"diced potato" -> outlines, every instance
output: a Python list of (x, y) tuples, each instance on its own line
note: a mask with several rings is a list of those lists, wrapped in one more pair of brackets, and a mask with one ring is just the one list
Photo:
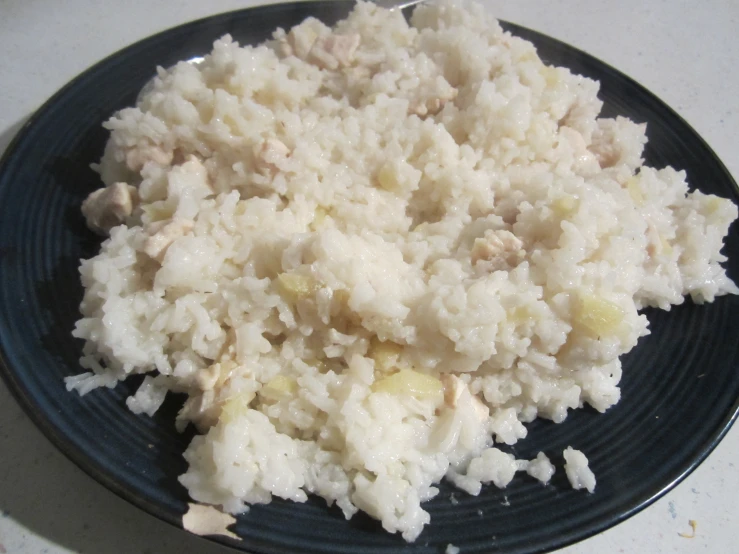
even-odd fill
[(632, 199), (637, 206), (643, 206), (645, 199), (636, 177), (630, 177), (626, 183), (626, 187)]
[(539, 58), (537, 54), (534, 50), (526, 50), (518, 59), (519, 62), (533, 61), (537, 61), (540, 59)]
[(374, 360), (375, 364), (375, 369), (383, 373), (387, 373), (398, 367), (399, 358), (403, 351), (403, 347), (400, 345), (391, 341), (380, 341), (377, 337), (373, 337), (371, 341), (368, 356)]
[(236, 205), (234, 211), (234, 215), (238, 216), (243, 215), (245, 214), (247, 210), (248, 204), (247, 200), (239, 200)]
[(311, 230), (316, 230), (320, 228), (329, 214), (329, 211), (325, 207), (321, 206), (317, 206), (314, 212), (314, 218), (310, 225)]
[(317, 359), (308, 359), (304, 360), (305, 363), (316, 368), (318, 372), (323, 374), (329, 371), (329, 367), (324, 360)]
[(548, 86), (553, 86), (557, 84), (560, 80), (557, 69), (556, 67), (545, 66), (541, 69), (541, 73), (545, 80)]
[(343, 305), (347, 305), (349, 301), (350, 297), (350, 292), (345, 289), (338, 289), (333, 292), (333, 296), (339, 304)]
[(249, 405), (256, 395), (249, 391), (231, 397), (223, 404), (219, 418), (220, 422), (228, 423), (241, 416), (246, 414), (249, 409)]
[(373, 392), (383, 392), (396, 395), (405, 394), (409, 394), (420, 399), (432, 399), (439, 402), (443, 401), (444, 389), (442, 383), (438, 378), (420, 373), (410, 369), (401, 369), (400, 371), (376, 381), (372, 386)]
[(171, 219), (174, 214), (174, 207), (167, 205), (167, 203), (163, 201), (159, 201), (151, 204), (143, 205), (142, 210), (145, 216), (146, 222), (151, 223)]
[(564, 219), (571, 215), (577, 210), (579, 201), (576, 197), (569, 195), (564, 195), (554, 200), (551, 205), (552, 211), (557, 218)]
[(707, 214), (711, 214), (717, 211), (726, 200), (716, 196), (712, 195), (705, 196), (704, 203)]
[(341, 317), (346, 318), (346, 321), (354, 325), (362, 325), (362, 320), (360, 315), (349, 307), (349, 302), (351, 294), (347, 289), (339, 289), (334, 291), (333, 292), (333, 298), (335, 302), (335, 306)]
[(394, 167), (392, 163), (388, 162), (382, 166), (377, 175), (378, 182), (382, 188), (388, 191), (393, 192), (399, 189), (399, 181)]
[(278, 283), (281, 293), (289, 300), (294, 302), (313, 295), (321, 288), (312, 276), (293, 273), (281, 273), (277, 278)]
[(282, 375), (278, 375), (261, 388), (260, 395), (266, 398), (277, 400), (294, 395), (298, 389), (298, 384), (295, 379)]
[(624, 312), (622, 308), (613, 302), (599, 296), (589, 293), (583, 293), (579, 295), (575, 305), (573, 315), (575, 323), (598, 336), (603, 336), (617, 333), (620, 326), (624, 319)]
[(524, 323), (532, 320), (533, 315), (529, 309), (525, 306), (517, 306), (507, 312), (509, 321), (513, 322), (515, 324)]

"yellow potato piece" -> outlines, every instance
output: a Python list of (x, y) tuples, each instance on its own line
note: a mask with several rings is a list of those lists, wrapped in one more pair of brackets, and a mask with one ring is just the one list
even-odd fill
[(399, 187), (399, 183), (395, 169), (391, 163), (387, 163), (378, 171), (377, 178), (378, 182), (383, 189), (392, 192), (396, 191)]
[(221, 409), (219, 421), (226, 423), (228, 423), (245, 414), (249, 409), (249, 405), (255, 396), (253, 392), (245, 392), (231, 397), (224, 404)]
[(400, 345), (391, 341), (380, 341), (377, 337), (373, 337), (370, 346), (368, 356), (374, 360), (376, 370), (386, 373), (398, 367), (399, 358), (403, 351), (403, 347)]
[(321, 227), (325, 221), (329, 214), (328, 210), (322, 206), (317, 206), (314, 212), (314, 218), (310, 225), (310, 228), (315, 231)]
[(551, 208), (556, 217), (563, 219), (571, 215), (577, 210), (579, 201), (575, 196), (565, 195), (554, 200), (551, 205)]
[(142, 210), (147, 217), (149, 223), (167, 220), (171, 218), (174, 214), (174, 208), (168, 205), (163, 200), (150, 204), (142, 206)]
[(314, 358), (303, 360), (307, 365), (315, 367), (319, 373), (325, 373), (329, 371), (329, 367), (325, 361)]
[(516, 324), (528, 322), (534, 318), (534, 314), (525, 306), (517, 306), (508, 312), (508, 316), (509, 320)]
[(726, 200), (722, 198), (713, 195), (709, 195), (704, 198), (704, 205), (706, 210), (708, 214), (712, 214), (716, 212), (722, 205)]
[(546, 82), (548, 86), (555, 86), (560, 80), (558, 72), (556, 67), (544, 66), (540, 71)]
[(383, 392), (396, 395), (408, 394), (420, 399), (434, 399), (440, 402), (443, 400), (444, 388), (442, 383), (438, 378), (420, 373), (410, 369), (401, 369), (400, 371), (376, 381), (372, 386), (373, 392)]
[(260, 391), (260, 395), (267, 398), (278, 400), (285, 397), (294, 395), (298, 388), (298, 384), (295, 379), (282, 375), (278, 375), (267, 383)]
[(588, 293), (580, 294), (576, 302), (573, 316), (574, 322), (589, 331), (598, 336), (603, 336), (616, 333), (624, 319), (624, 312), (622, 308), (613, 302), (599, 296)]
[(641, 206), (645, 203), (645, 199), (636, 177), (632, 177), (627, 180), (626, 185), (627, 190), (632, 199), (637, 206)]
[(294, 302), (312, 295), (316, 293), (321, 287), (312, 276), (298, 274), (296, 273), (282, 273), (276, 278), (281, 292), (287, 299)]

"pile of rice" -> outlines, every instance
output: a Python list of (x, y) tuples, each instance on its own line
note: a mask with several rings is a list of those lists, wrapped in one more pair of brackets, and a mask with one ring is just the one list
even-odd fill
[[(182, 429), (191, 421), (200, 431), (185, 453), (190, 469), (179, 478), (193, 499), (236, 514), (276, 496), (302, 503), (312, 493), (338, 505), (348, 519), (360, 509), (380, 520), (385, 529), (413, 542), (430, 519), (421, 504), (439, 493), (435, 485), (444, 477), (473, 495), (487, 482), (504, 488), (519, 470), (547, 483), (555, 469), (543, 453), (533, 461), (518, 460), (493, 445), (511, 445), (527, 436), (526, 423), (540, 416), (561, 423), (569, 411), (589, 404), (601, 413), (619, 401), (620, 357), (649, 332), (643, 306), (669, 309), (689, 295), (698, 303), (739, 291), (722, 270), (722, 241), (738, 211), (730, 201), (688, 190), (684, 172), (642, 166), (646, 127), (623, 118), (599, 119), (598, 83), (542, 63), (532, 44), (504, 32), (480, 5), (419, 5), (409, 26), (402, 14), (362, 2), (332, 29), (312, 18), (263, 45), (242, 47), (225, 35), (202, 61), (160, 70), (133, 108), (121, 110), (104, 125), (112, 132), (99, 170), (106, 187), (93, 193), (82, 207), (91, 227), (109, 235), (98, 255), (80, 265), (85, 294), (74, 336), (86, 340), (82, 364), (89, 372), (68, 379), (68, 387), (83, 394), (99, 386), (111, 387), (132, 374), (150, 374), (127, 403), (132, 412), (154, 414), (170, 390), (190, 395), (177, 419)], [(566, 473), (575, 486), (592, 490), (596, 483), (583, 454), (568, 448)]]

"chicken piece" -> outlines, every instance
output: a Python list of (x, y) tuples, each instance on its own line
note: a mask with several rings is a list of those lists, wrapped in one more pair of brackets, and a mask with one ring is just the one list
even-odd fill
[(360, 43), (360, 35), (355, 33), (348, 35), (331, 35), (323, 41), (325, 51), (331, 54), (337, 61), (340, 67), (350, 66), (354, 59), (354, 55)]
[(443, 108), (446, 103), (455, 99), (458, 94), (458, 90), (455, 88), (451, 88), (439, 96), (418, 100), (410, 103), (409, 108), (409, 113), (417, 115), (421, 117), (438, 114)]
[(485, 269), (492, 271), (508, 269), (516, 266), (524, 259), (525, 253), (523, 249), (523, 242), (512, 233), (505, 230), (487, 230), (483, 238), (476, 238), (471, 253), (471, 262), (473, 266), (479, 263), (484, 264)]
[(206, 368), (199, 371), (196, 376), (196, 381), (200, 389), (204, 391), (215, 389), (217, 385), (220, 387), (227, 381), (233, 371), (238, 365), (229, 359), (228, 361), (218, 362), (213, 364)]
[(648, 241), (646, 250), (648, 254), (652, 258), (663, 255), (670, 256), (673, 251), (671, 244), (657, 229), (650, 221), (647, 227), (646, 236)]
[(162, 262), (167, 249), (174, 241), (192, 230), (194, 224), (193, 220), (176, 218), (173, 220), (155, 222), (148, 227), (149, 236), (144, 243), (144, 252), (153, 259)]
[(443, 374), (440, 378), (444, 387), (444, 404), (452, 408), (455, 408), (461, 395), (462, 395), (466, 387), (466, 384), (453, 374)]
[(310, 20), (291, 29), (285, 38), (281, 42), (282, 53), (286, 56), (293, 55), (301, 59), (305, 59), (308, 55), (318, 36), (317, 29), (314, 29)]
[(172, 163), (175, 154), (171, 151), (166, 151), (159, 146), (155, 145), (149, 145), (142, 147), (136, 147), (126, 152), (126, 166), (131, 170), (135, 172), (139, 172), (147, 162), (152, 161), (161, 166), (166, 166)]
[(230, 525), (234, 524), (236, 520), (232, 515), (224, 513), (212, 506), (190, 503), (188, 505), (188, 512), (183, 515), (182, 520), (183, 529), (200, 536), (215, 535), (223, 535), (238, 540), (242, 540), (239, 536), (227, 529)]
[(85, 200), (82, 205), (81, 210), (86, 220), (87, 226), (96, 233), (106, 236), (112, 228), (124, 223), (126, 217), (130, 216), (138, 197), (136, 188), (123, 182), (116, 182), (108, 186), (92, 192)]
[(288, 35), (282, 34), (277, 37), (276, 52), (282, 57), (288, 57), (294, 55), (294, 50), (292, 46), (288, 40)]
[(310, 50), (310, 61), (321, 68), (333, 70), (351, 65), (354, 59), (354, 54), (360, 43), (360, 35), (354, 33), (348, 35), (334, 34), (324, 37), (316, 39)]
[(211, 389), (202, 392), (201, 394), (191, 394), (184, 403), (176, 418), (176, 427), (178, 431), (183, 431), (189, 422), (193, 422), (200, 432), (204, 432), (217, 423), (221, 410), (221, 403), (217, 400), (215, 391)]
[(597, 119), (598, 127), (593, 134), (591, 143), (587, 148), (596, 158), (601, 168), (608, 168), (623, 164), (634, 169), (640, 166), (643, 147), (646, 142), (646, 124), (638, 124), (620, 116), (615, 119)]
[(596, 173), (601, 169), (596, 155), (588, 150), (588, 146), (580, 132), (568, 126), (560, 126), (559, 133), (562, 138), (568, 142), (572, 150), (573, 158), (573, 170), (577, 173), (583, 175), (592, 175)]
[(278, 164), (290, 155), (290, 150), (284, 143), (274, 138), (270, 138), (262, 142), (260, 146), (255, 148), (255, 164), (257, 169), (262, 173), (271, 173), (278, 170)]
[(469, 402), (472, 406), (476, 415), (481, 422), (489, 416), (489, 408), (474, 395), (470, 392), (467, 384), (454, 374), (442, 374), (440, 379), (444, 387), (444, 404), (454, 410), (465, 402)]

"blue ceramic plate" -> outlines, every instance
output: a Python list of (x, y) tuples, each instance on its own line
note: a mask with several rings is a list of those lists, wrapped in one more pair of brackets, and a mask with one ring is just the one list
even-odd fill
[[(81, 372), (77, 362), (82, 345), (70, 337), (82, 292), (77, 270), (79, 259), (95, 255), (100, 241), (86, 229), (78, 207), (87, 194), (99, 185), (88, 165), (100, 158), (108, 135), (100, 125), (115, 111), (131, 104), (158, 64), (164, 66), (208, 52), (214, 40), (227, 32), (243, 43), (261, 43), (277, 26), (289, 27), (312, 15), (330, 24), (349, 13), (350, 1), (274, 5), (215, 16), (166, 31), (127, 48), (97, 64), (62, 89), (32, 117), (9, 148), (0, 166), (0, 352), (3, 377), (29, 415), (62, 452), (115, 493), (163, 520), (180, 527), (188, 498), (176, 477), (187, 469), (181, 454), (192, 436), (176, 434), (172, 421), (181, 399), (171, 398), (154, 418), (129, 413), (123, 400), (137, 388), (136, 379), (82, 398), (65, 391), (63, 377)], [(361, 514), (349, 521), (317, 499), (300, 505), (277, 500), (238, 518), (235, 530), (244, 540), (216, 539), (235, 548), (262, 553), (327, 552), (342, 553), (439, 553), (451, 542), (466, 552), (535, 552), (558, 548), (608, 528), (644, 508), (686, 476), (711, 452), (736, 417), (739, 397), (739, 344), (733, 331), (739, 323), (739, 297), (725, 297), (706, 307), (687, 303), (669, 312), (648, 311), (652, 332), (624, 360), (621, 402), (604, 416), (587, 409), (572, 413), (563, 425), (539, 420), (529, 426), (529, 437), (514, 449), (519, 457), (530, 458), (541, 450), (554, 455), (571, 444), (587, 453), (599, 482), (594, 495), (571, 490), (561, 468), (547, 487), (521, 475), (504, 491), (488, 487), (476, 498), (457, 491), (453, 504), (450, 487), (442, 485), (440, 495), (426, 505), (432, 522), (414, 544), (406, 545), (399, 536), (386, 534), (376, 522)], [(686, 170), (692, 186), (739, 201), (736, 184), (708, 146), (677, 114), (634, 81), (592, 57), (558, 41), (514, 25), (506, 27), (536, 44), (543, 59), (600, 81), (605, 116), (620, 114), (648, 125), (647, 164), (660, 167), (668, 164)], [(734, 225), (727, 240), (730, 277), (739, 278), (739, 233)]]

